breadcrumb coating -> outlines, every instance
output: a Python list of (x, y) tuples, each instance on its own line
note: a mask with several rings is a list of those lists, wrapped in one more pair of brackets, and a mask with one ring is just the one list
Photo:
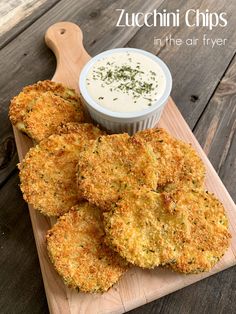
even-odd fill
[(69, 287), (76, 288), (84, 292), (105, 292), (118, 281), (118, 280), (126, 271), (128, 267), (127, 263), (115, 252), (105, 245), (104, 240), (104, 233), (101, 212), (98, 208), (86, 202), (76, 205), (72, 210), (60, 217), (56, 224), (48, 232), (46, 237), (48, 253), (53, 264), (58, 273), (63, 277), (64, 281)]
[(83, 107), (79, 97), (74, 90), (65, 87), (61, 84), (50, 81), (40, 81), (33, 85), (24, 87), (21, 93), (12, 99), (9, 110), (9, 117), (13, 125), (14, 125), (21, 131), (25, 133), (36, 142), (39, 142), (43, 139), (55, 133), (57, 128), (61, 123), (74, 122), (84, 122), (84, 116)]
[(113, 134), (115, 135), (102, 136), (88, 144), (80, 155), (78, 163), (78, 186), (84, 197), (86, 199), (104, 210), (110, 210), (112, 204), (118, 200), (123, 191), (132, 189), (139, 186), (147, 186), (154, 189), (156, 188), (157, 177), (155, 170), (157, 166), (155, 156), (151, 148), (137, 139), (131, 137), (127, 134)]
[(91, 139), (95, 139), (105, 133), (91, 124), (84, 124), (70, 123), (57, 129), (58, 134), (53, 135), (43, 140), (37, 145), (29, 150), (24, 159), (19, 165), (20, 173), (21, 189), (25, 200), (42, 213), (49, 216), (58, 216), (66, 212), (83, 197), (78, 192), (76, 181), (76, 168), (80, 152), (85, 144)]
[(186, 186), (196, 188), (201, 188), (204, 186), (205, 172), (204, 164), (191, 145), (188, 144), (174, 138), (164, 129), (157, 128), (153, 129), (148, 129), (137, 133), (133, 136), (151, 145), (158, 161), (156, 169), (158, 177), (157, 185), (159, 190), (164, 190), (169, 191), (181, 186)]
[(151, 268), (161, 265), (167, 265), (177, 271), (187, 273), (197, 273), (210, 270), (222, 256), (225, 252), (229, 245), (230, 235), (228, 231), (228, 224), (222, 204), (211, 194), (202, 190), (186, 189), (175, 190), (171, 193), (164, 192), (158, 193), (145, 188), (134, 190), (124, 194), (123, 197), (110, 212), (104, 213), (104, 220), (106, 236), (106, 242), (124, 258), (131, 263), (144, 268)]

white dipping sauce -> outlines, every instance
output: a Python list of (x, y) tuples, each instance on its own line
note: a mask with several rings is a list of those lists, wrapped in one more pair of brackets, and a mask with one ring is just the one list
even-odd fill
[(164, 92), (166, 85), (166, 81), (164, 73), (160, 66), (152, 59), (140, 53), (134, 52), (116, 52), (96, 62), (88, 73), (86, 80), (86, 87), (91, 97), (101, 106), (116, 112), (132, 112), (141, 111), (150, 107), (160, 99)]

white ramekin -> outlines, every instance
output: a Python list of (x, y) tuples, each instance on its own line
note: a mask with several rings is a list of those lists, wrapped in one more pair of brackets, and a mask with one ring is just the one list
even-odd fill
[[(79, 87), (83, 102), (86, 107), (87, 108), (92, 119), (111, 133), (121, 133), (126, 132), (132, 135), (138, 131), (153, 127), (159, 120), (163, 109), (168, 100), (172, 86), (172, 76), (167, 66), (161, 59), (150, 53), (141, 49), (129, 48), (117, 48), (102, 52), (91, 59), (84, 67), (81, 72), (79, 82)], [(144, 55), (155, 61), (160, 66), (164, 73), (166, 80), (166, 86), (162, 97), (150, 107), (144, 110), (135, 112), (115, 112), (103, 107), (93, 100), (88, 91), (86, 85), (86, 81), (87, 75), (91, 67), (99, 60), (116, 52), (136, 52)]]

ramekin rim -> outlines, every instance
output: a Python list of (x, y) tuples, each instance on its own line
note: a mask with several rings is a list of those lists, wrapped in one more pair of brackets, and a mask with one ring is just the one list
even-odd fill
[[(133, 48), (113, 48), (115, 49), (110, 49), (102, 52), (91, 58), (88, 62), (83, 68), (80, 74), (79, 83), (79, 89), (82, 96), (89, 107), (104, 115), (109, 116), (114, 118), (123, 119), (136, 118), (145, 116), (161, 108), (163, 104), (165, 104), (167, 100), (170, 95), (172, 88), (172, 78), (171, 73), (167, 65), (160, 58), (149, 52), (141, 49)], [(160, 99), (158, 101), (148, 108), (143, 110), (130, 112), (119, 112), (110, 110), (98, 104), (90, 95), (86, 87), (86, 80), (87, 74), (90, 69), (93, 65), (96, 62), (102, 58), (107, 55), (113, 54), (115, 52), (119, 52), (128, 51), (137, 52), (147, 56), (158, 63), (158, 64), (162, 69), (164, 73), (166, 80), (166, 84), (164, 92)]]

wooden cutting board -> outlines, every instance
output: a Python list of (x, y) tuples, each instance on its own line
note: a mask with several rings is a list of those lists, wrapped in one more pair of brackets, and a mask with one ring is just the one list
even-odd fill
[[(115, 286), (107, 292), (103, 294), (91, 294), (79, 293), (66, 287), (61, 279), (57, 274), (50, 262), (46, 251), (45, 240), (46, 231), (52, 226), (53, 220), (45, 217), (29, 206), (29, 210), (39, 257), (40, 264), (46, 292), (50, 312), (54, 314), (56, 313), (69, 314), (122, 313), (144, 304), (203, 279), (236, 264), (236, 208), (234, 203), (214, 169), (180, 113), (172, 99), (169, 99), (158, 126), (165, 128), (174, 136), (192, 144), (195, 148), (205, 164), (207, 170), (206, 183), (206, 188), (217, 196), (225, 206), (230, 223), (230, 230), (232, 234), (232, 239), (231, 246), (219, 263), (209, 272), (196, 275), (189, 275), (179, 274), (159, 267), (153, 270), (144, 270), (135, 267), (131, 268)], [(56, 56), (57, 62), (57, 68), (52, 80), (56, 82), (61, 82), (68, 86), (78, 90), (78, 80), (81, 70), (84, 65), (90, 58), (83, 46), (82, 39), (82, 32), (78, 26), (69, 22), (63, 22), (52, 25), (47, 31), (45, 37), (46, 44), (52, 49)], [(21, 161), (26, 153), (33, 144), (29, 138), (19, 132), (14, 127), (14, 131), (19, 158)]]

